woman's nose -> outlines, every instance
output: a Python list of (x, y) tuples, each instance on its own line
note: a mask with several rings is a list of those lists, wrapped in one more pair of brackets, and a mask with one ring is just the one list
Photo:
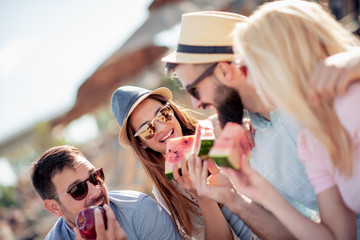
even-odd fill
[(155, 125), (156, 131), (156, 132), (160, 132), (166, 127), (166, 123), (160, 121), (156, 119), (153, 124)]

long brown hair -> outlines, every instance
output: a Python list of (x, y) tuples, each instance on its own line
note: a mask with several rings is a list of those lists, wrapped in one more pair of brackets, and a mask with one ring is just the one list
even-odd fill
[[(140, 144), (140, 142), (137, 138), (133, 136), (134, 132), (128, 121), (126, 128), (128, 137), (130, 141), (134, 153), (141, 163), (146, 173), (152, 180), (168, 208), (171, 214), (171, 217), (176, 226), (180, 234), (182, 229), (188, 236), (192, 236), (192, 232), (193, 230), (191, 221), (187, 210), (200, 215), (200, 213), (193, 208), (198, 205), (179, 192), (178, 191), (170, 180), (165, 175), (165, 156), (161, 153), (154, 151), (149, 148), (143, 149)], [(156, 100), (164, 104), (168, 102), (173, 110), (176, 118), (180, 123), (183, 135), (190, 135), (195, 134), (197, 120), (188, 114), (187, 114), (185, 109), (177, 105), (163, 97), (158, 95), (150, 95), (149, 98)]]

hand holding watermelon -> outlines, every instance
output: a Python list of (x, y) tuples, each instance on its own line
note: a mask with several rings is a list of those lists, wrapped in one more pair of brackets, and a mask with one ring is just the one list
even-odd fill
[(166, 143), (165, 176), (170, 180), (174, 179), (173, 172), (175, 168), (182, 176), (181, 163), (184, 161), (188, 161), (192, 152), (198, 156), (207, 157), (210, 150), (213, 145), (215, 136), (213, 127), (211, 121), (207, 120), (203, 120), (198, 122), (195, 135), (191, 135), (174, 138), (167, 140)]
[(223, 129), (222, 133), (219, 137), (215, 142), (208, 155), (220, 166), (229, 167), (237, 169), (241, 168), (240, 167), (240, 162), (242, 155), (246, 155), (248, 161), (251, 156), (251, 147), (247, 138), (243, 127), (239, 124), (231, 122), (228, 122)]
[(243, 121), (243, 125), (245, 132), (245, 134), (250, 145), (250, 146), (252, 150), (255, 146), (255, 142), (254, 139), (256, 131), (250, 120), (251, 119), (247, 119)]
[(192, 180), (189, 174), (187, 163), (191, 161), (192, 158), (194, 158), (194, 154), (192, 154), (189, 161), (182, 161), (181, 164), (181, 176), (178, 170), (177, 166), (174, 166), (173, 173), (174, 178), (185, 191), (190, 194), (193, 198), (197, 198), (197, 192)]
[[(234, 195), (237, 193), (229, 178), (224, 173), (211, 159), (202, 160), (198, 156), (197, 158), (189, 161), (189, 173), (191, 178), (192, 178), (198, 194), (200, 196), (205, 196), (217, 202), (222, 203), (227, 205), (229, 203), (234, 199)], [(209, 171), (212, 175), (208, 176)]]

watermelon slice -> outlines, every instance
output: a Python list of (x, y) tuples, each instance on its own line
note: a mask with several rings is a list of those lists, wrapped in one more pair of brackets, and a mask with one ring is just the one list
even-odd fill
[(195, 137), (194, 135), (190, 135), (186, 136), (169, 139), (166, 142), (166, 152), (165, 169), (165, 173), (166, 177), (170, 180), (174, 179), (173, 174), (173, 169), (174, 165), (177, 165), (180, 170), (179, 171), (181, 174), (181, 163), (184, 161), (188, 161), (190, 157)]
[(251, 157), (251, 148), (244, 131), (243, 127), (239, 124), (231, 122), (228, 122), (223, 129), (221, 134), (214, 144), (209, 153), (209, 156), (218, 164), (216, 165), (227, 167), (231, 167), (235, 169), (239, 169), (241, 157), (244, 153), (247, 157), (248, 162)]
[(196, 154), (198, 156), (202, 158), (207, 158), (210, 150), (214, 143), (215, 136), (214, 133), (214, 129), (211, 121), (207, 120), (200, 120), (196, 128), (195, 138), (195, 142), (193, 146), (192, 152)]

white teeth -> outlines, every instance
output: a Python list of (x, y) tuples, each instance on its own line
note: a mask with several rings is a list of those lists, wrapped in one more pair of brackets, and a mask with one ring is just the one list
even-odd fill
[(168, 135), (166, 135), (162, 140), (161, 138), (161, 142), (165, 141), (166, 139), (170, 137), (170, 136), (173, 132), (173, 129), (171, 132), (170, 131)]

